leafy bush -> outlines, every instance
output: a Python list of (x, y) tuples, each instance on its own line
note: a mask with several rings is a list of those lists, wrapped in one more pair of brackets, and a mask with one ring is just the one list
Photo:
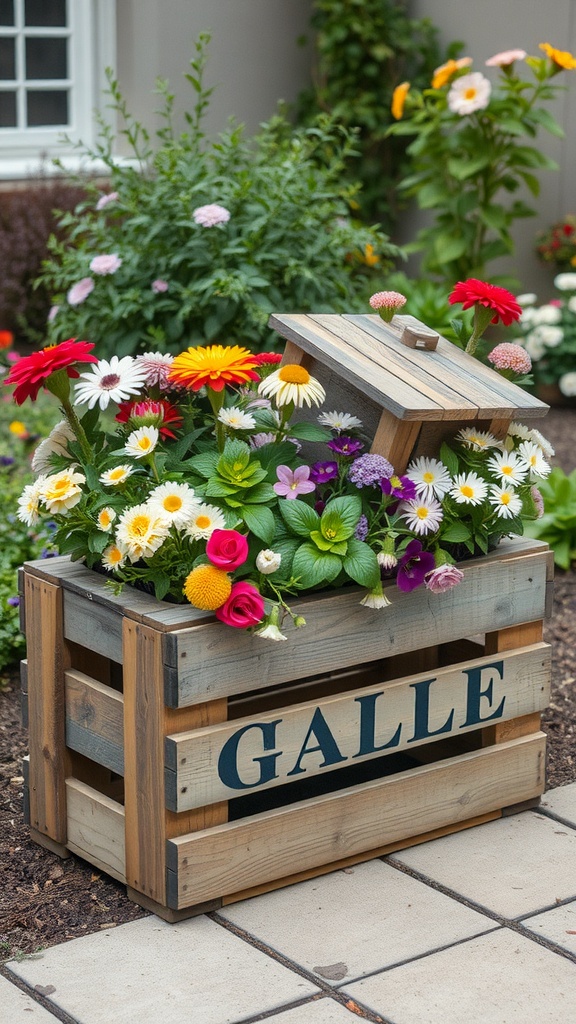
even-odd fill
[(104, 196), (92, 185), (88, 199), (58, 221), (65, 240), (53, 239), (41, 279), (59, 309), (48, 330), (51, 342), (75, 336), (97, 342), (100, 356), (135, 354), (150, 349), (174, 352), (185, 345), (214, 340), (263, 346), (273, 338), (266, 325), (271, 311), (308, 311), (343, 312), (363, 309), (377, 274), (398, 251), (381, 232), (353, 223), (349, 207), (358, 188), (342, 182), (343, 167), (353, 147), (353, 136), (324, 115), (306, 128), (293, 130), (283, 115), (274, 116), (250, 142), (244, 139), (242, 127), (233, 125), (214, 142), (204, 137), (201, 124), (211, 94), (202, 85), (207, 37), (200, 36), (187, 80), (197, 96), (193, 112), (187, 115), (187, 130), (177, 136), (172, 125), (173, 97), (164, 81), (157, 82), (162, 105), (163, 126), (158, 130), (156, 150), (143, 126), (129, 115), (115, 79), (108, 77), (112, 106), (125, 125), (124, 131), (137, 165), (116, 164), (113, 133), (103, 124), (96, 149), (86, 153), (105, 162), (110, 174), (110, 193)]
[(362, 217), (370, 221), (378, 220), (390, 231), (397, 217), (397, 199), (395, 187), (406, 170), (405, 139), (386, 138), (386, 129), (391, 122), (390, 109), (394, 85), (405, 77), (424, 87), (441, 58), (436, 29), (429, 19), (409, 18), (404, 0), (315, 0), (311, 24), (315, 32), (317, 66), (314, 85), (300, 95), (297, 107), (297, 117), (301, 123), (307, 123), (321, 111), (328, 111), (345, 127), (358, 129), (358, 154), (360, 159), (348, 165), (348, 176), (359, 178), (363, 188), (358, 200)]
[(544, 513), (541, 518), (527, 524), (525, 530), (527, 535), (547, 542), (553, 551), (555, 564), (563, 570), (569, 570), (572, 562), (576, 560), (576, 469), (568, 475), (561, 469), (555, 466), (546, 480), (539, 482), (538, 486), (544, 502)]

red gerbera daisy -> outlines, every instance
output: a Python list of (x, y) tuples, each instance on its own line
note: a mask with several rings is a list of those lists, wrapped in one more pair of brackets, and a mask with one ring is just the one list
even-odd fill
[(506, 327), (519, 319), (522, 310), (514, 295), (505, 288), (472, 278), (456, 284), (448, 300), (451, 304), (462, 303), (464, 310), (480, 305), (494, 312), (491, 323), (497, 323), (499, 318)]
[(259, 365), (276, 364), (280, 363), (283, 357), (282, 354), (273, 352), (261, 352), (263, 353), (258, 353), (253, 356), (253, 360)]
[(175, 434), (169, 429), (168, 424), (177, 430), (182, 426), (183, 418), (178, 409), (166, 400), (147, 400), (135, 402), (126, 401), (119, 404), (119, 411), (114, 419), (121, 423), (129, 423), (130, 427), (134, 429), (143, 426), (156, 426), (163, 438), (175, 439)]
[(39, 391), (51, 375), (63, 369), (69, 378), (79, 378), (79, 372), (74, 368), (73, 363), (98, 363), (97, 357), (89, 354), (95, 344), (84, 341), (70, 339), (54, 346), (49, 346), (28, 356), (22, 357), (11, 369), (4, 382), (8, 385), (16, 384), (16, 388), (13, 395), (15, 401), (19, 406), (29, 397), (35, 402)]

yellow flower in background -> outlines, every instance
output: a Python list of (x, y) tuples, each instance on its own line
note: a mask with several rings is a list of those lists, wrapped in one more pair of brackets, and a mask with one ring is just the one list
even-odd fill
[(21, 439), (26, 439), (30, 435), (24, 423), (17, 420), (13, 420), (9, 425), (9, 431), (15, 436)]
[(376, 252), (375, 254), (374, 247), (370, 244), (366, 244), (364, 251), (364, 263), (368, 266), (373, 266), (377, 265), (380, 261), (380, 257)]
[(403, 115), (406, 98), (410, 89), (410, 83), (406, 81), (396, 86), (393, 92), (391, 108), (392, 116), (397, 120), (401, 119)]
[(538, 45), (554, 63), (560, 68), (569, 70), (576, 69), (576, 58), (569, 52), (556, 49), (546, 42)]
[(472, 57), (464, 57), (457, 60), (451, 59), (442, 65), (435, 69), (431, 84), (432, 89), (438, 89), (443, 87), (452, 77), (456, 72), (472, 64)]

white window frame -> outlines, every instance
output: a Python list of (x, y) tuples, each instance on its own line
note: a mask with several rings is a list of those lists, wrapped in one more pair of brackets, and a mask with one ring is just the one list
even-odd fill
[[(12, 180), (37, 176), (40, 170), (45, 174), (53, 169), (52, 160), (57, 157), (71, 170), (87, 165), (73, 145), (79, 141), (91, 147), (98, 131), (94, 114), (96, 109), (106, 118), (106, 68), (111, 67), (114, 72), (116, 65), (116, 0), (68, 0), (68, 79), (62, 81), (62, 87), (69, 89), (68, 125), (51, 127), (0, 128), (0, 180)], [(38, 29), (36, 35), (50, 35), (51, 29)], [(22, 42), (22, 34), (17, 36), (17, 46)], [(23, 0), (14, 1), (23, 9)], [(64, 134), (69, 141), (64, 141)]]

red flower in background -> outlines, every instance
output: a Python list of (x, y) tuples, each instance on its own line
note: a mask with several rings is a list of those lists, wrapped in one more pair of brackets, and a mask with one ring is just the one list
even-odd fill
[(74, 368), (73, 363), (98, 363), (97, 357), (89, 354), (95, 344), (84, 341), (69, 339), (57, 345), (48, 347), (21, 358), (12, 368), (4, 381), (6, 385), (17, 385), (13, 395), (15, 402), (20, 405), (29, 397), (35, 402), (39, 391), (51, 375), (60, 370), (65, 370), (69, 378), (79, 378), (79, 372)]
[(464, 311), (473, 306), (480, 305), (493, 311), (492, 323), (497, 323), (499, 318), (506, 327), (519, 319), (522, 310), (514, 295), (505, 288), (472, 278), (456, 284), (448, 300), (451, 304), (462, 303)]
[(262, 352), (254, 355), (253, 358), (257, 365), (277, 364), (281, 362), (283, 357), (282, 354), (273, 352)]
[(166, 400), (160, 399), (158, 400), (146, 400), (135, 402), (126, 401), (119, 403), (119, 411), (114, 419), (121, 423), (129, 423), (132, 428), (152, 425), (158, 428), (161, 437), (175, 439), (175, 435), (169, 427), (178, 429), (182, 426), (183, 418), (178, 409)]
[(14, 341), (14, 336), (12, 332), (8, 330), (0, 330), (0, 351), (11, 347)]

